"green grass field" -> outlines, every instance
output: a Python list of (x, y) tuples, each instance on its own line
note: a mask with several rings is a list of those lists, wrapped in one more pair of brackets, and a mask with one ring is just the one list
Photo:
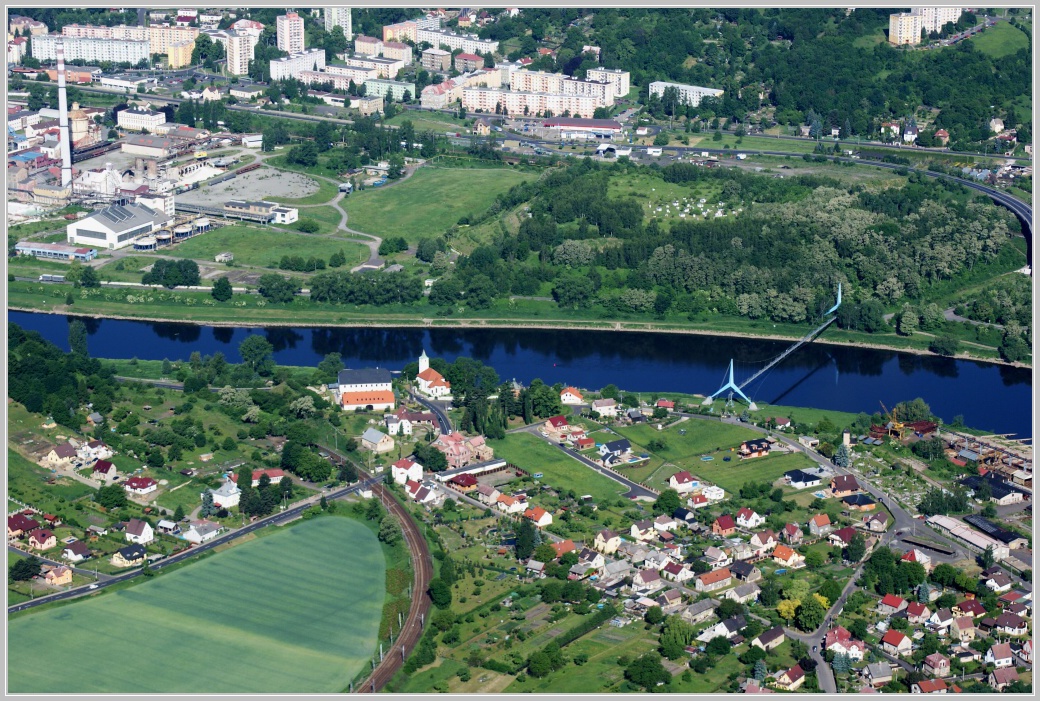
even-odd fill
[(480, 215), (491, 205), (497, 195), (520, 183), (533, 178), (533, 174), (505, 168), (475, 169), (458, 169), (427, 166), (420, 169), (405, 182), (381, 188), (371, 188), (353, 194), (343, 203), (349, 215), (348, 225), (351, 229), (383, 237), (400, 236), (414, 244), (421, 238), (441, 235), (464, 215)]
[(765, 457), (742, 460), (733, 453), (733, 460), (728, 463), (722, 461), (721, 456), (710, 462), (702, 462), (691, 470), (695, 475), (714, 483), (731, 493), (739, 493), (740, 487), (750, 482), (773, 482), (786, 472), (795, 469), (801, 469), (814, 466), (814, 462), (801, 452), (783, 455), (775, 454)]
[[(10, 638), (20, 643), (10, 651), (9, 693), (332, 693), (341, 691), (370, 661), (376, 638), (384, 595), (384, 560), (378, 541), (363, 524), (344, 518), (323, 518), (301, 523), (124, 590), (9, 621)], [(42, 650), (60, 663), (60, 674), (54, 665), (33, 663)], [(104, 649), (104, 654), (90, 654), (91, 649)]]
[(334, 253), (343, 248), (348, 264), (361, 258), (362, 254), (367, 258), (368, 249), (360, 244), (337, 238), (289, 233), (243, 225), (231, 225), (185, 241), (163, 253), (177, 257), (212, 260), (219, 252), (230, 251), (234, 254), (236, 263), (258, 266), (277, 265), (283, 255), (307, 257), (315, 256), (327, 260)]
[(1029, 48), (1029, 39), (1024, 32), (1006, 22), (999, 22), (994, 26), (985, 29), (970, 39), (975, 45), (978, 50), (989, 55), (994, 58), (1000, 58), (1015, 53), (1021, 49)]
[(537, 472), (544, 473), (543, 482), (558, 489), (572, 489), (579, 494), (591, 494), (597, 502), (604, 501), (616, 501), (619, 495), (628, 491), (623, 486), (601, 475), (566, 455), (560, 449), (550, 445), (538, 437), (527, 433), (508, 434), (504, 439), (490, 442), (496, 457), (502, 458), (532, 473)]

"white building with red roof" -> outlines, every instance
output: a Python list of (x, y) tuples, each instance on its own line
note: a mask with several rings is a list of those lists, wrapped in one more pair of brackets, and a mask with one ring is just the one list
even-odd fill
[(391, 469), (391, 475), (393, 480), (398, 484), (404, 485), (409, 481), (421, 482), (423, 468), (421, 464), (409, 458), (404, 458), (392, 464)]
[(147, 494), (156, 491), (158, 487), (158, 483), (154, 479), (147, 477), (135, 476), (128, 479), (124, 484), (124, 489), (129, 493), (141, 495)]
[(416, 377), (417, 388), (419, 392), (429, 397), (436, 398), (446, 398), (451, 396), (451, 384), (437, 371), (429, 366), (429, 357), (423, 351), (419, 359), (419, 371)]
[(672, 475), (669, 479), (669, 487), (680, 494), (692, 492), (695, 487), (699, 486), (699, 482), (687, 471), (682, 471)]
[(577, 388), (569, 386), (562, 390), (560, 395), (561, 401), (564, 405), (580, 405), (584, 401), (583, 396)]

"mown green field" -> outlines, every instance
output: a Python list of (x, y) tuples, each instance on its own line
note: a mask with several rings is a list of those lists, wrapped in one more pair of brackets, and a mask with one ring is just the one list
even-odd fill
[(333, 254), (342, 249), (349, 264), (368, 255), (368, 249), (360, 244), (332, 237), (295, 234), (243, 225), (230, 225), (180, 243), (170, 250), (164, 250), (163, 254), (184, 258), (212, 260), (219, 252), (230, 251), (235, 255), (235, 263), (258, 266), (277, 266), (282, 256), (288, 255), (306, 258), (313, 256), (327, 260)]
[[(369, 663), (376, 639), (384, 596), (384, 558), (377, 539), (365, 525), (346, 518), (326, 517), (304, 522), (130, 588), (62, 607), (23, 616), (9, 622), (10, 639), (18, 642), (9, 650), (9, 693), (338, 693)], [(53, 663), (41, 664), (38, 659), (43, 651)]]
[(813, 461), (803, 453), (774, 454), (764, 457), (741, 460), (734, 451), (731, 462), (723, 462), (721, 453), (714, 461), (699, 463), (700, 467), (690, 466), (693, 474), (716, 484), (731, 493), (738, 493), (741, 486), (751, 482), (767, 482), (771, 483), (781, 477), (785, 472), (796, 469), (804, 469), (816, 465)]
[(412, 244), (423, 237), (433, 237), (441, 235), (462, 217), (482, 214), (494, 201), (495, 197), (515, 185), (535, 177), (532, 173), (505, 168), (471, 169), (441, 168), (428, 165), (418, 170), (407, 181), (378, 188), (370, 188), (350, 195), (342, 204), (349, 215), (347, 226), (354, 230), (384, 237), (403, 237)]
[(507, 435), (504, 439), (490, 442), (496, 457), (504, 459), (532, 473), (539, 472), (544, 473), (543, 482), (557, 489), (572, 489), (579, 494), (591, 494), (597, 502), (608, 501), (615, 502), (619, 495), (628, 491), (623, 486), (603, 476), (565, 454), (562, 450), (547, 443), (537, 436), (522, 432)]
[(975, 45), (978, 50), (995, 58), (1000, 58), (1015, 53), (1021, 49), (1029, 47), (1029, 39), (1025, 33), (1006, 22), (999, 22), (994, 26), (985, 29), (970, 39)]

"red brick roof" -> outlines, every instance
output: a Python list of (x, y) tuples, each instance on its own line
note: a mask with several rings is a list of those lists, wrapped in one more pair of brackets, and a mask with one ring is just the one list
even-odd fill
[(882, 643), (886, 643), (890, 645), (898, 647), (907, 637), (902, 632), (890, 629), (886, 633), (881, 640)]
[(729, 569), (724, 567), (710, 572), (701, 574), (697, 576), (697, 579), (705, 585), (714, 584), (727, 579), (730, 579), (732, 575)]
[(880, 604), (896, 608), (901, 608), (906, 601), (902, 598), (893, 594), (886, 594), (881, 600)]
[(727, 514), (721, 516), (716, 519), (715, 523), (720, 529), (725, 530), (735, 529), (735, 524), (732, 516)]

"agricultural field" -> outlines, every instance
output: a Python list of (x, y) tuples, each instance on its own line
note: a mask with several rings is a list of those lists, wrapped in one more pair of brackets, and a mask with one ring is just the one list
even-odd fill
[(212, 261), (219, 252), (228, 251), (233, 253), (237, 264), (256, 266), (276, 267), (284, 255), (308, 258), (312, 256), (326, 260), (339, 250), (343, 250), (349, 265), (368, 256), (368, 248), (360, 244), (338, 238), (290, 233), (270, 230), (252, 226), (235, 224), (192, 238), (164, 251), (164, 255)]
[(384, 237), (403, 237), (413, 245), (421, 238), (442, 236), (448, 228), (458, 223), (461, 216), (481, 215), (494, 201), (495, 197), (515, 185), (533, 178), (535, 174), (505, 168), (470, 169), (458, 168), (444, 168), (428, 165), (419, 169), (406, 181), (381, 188), (371, 188), (351, 194), (343, 204), (349, 215), (348, 225), (351, 229)]
[(506, 435), (505, 439), (489, 442), (495, 452), (495, 456), (506, 460), (532, 473), (541, 471), (544, 475), (544, 482), (557, 489), (572, 490), (581, 495), (591, 494), (597, 502), (615, 502), (619, 496), (628, 491), (623, 486), (592, 470), (536, 436), (523, 432)]
[[(378, 631), (384, 590), (384, 561), (378, 540), (363, 524), (344, 518), (328, 517), (307, 521), (241, 545), (133, 587), (83, 601), (22, 616), (9, 622), (10, 635), (21, 644), (11, 651), (9, 685), (10, 693), (62, 693), (73, 679), (82, 693), (328, 693), (341, 691), (369, 662)], [(62, 675), (32, 661), (42, 648), (62, 661)], [(104, 640), (106, 655), (83, 655), (83, 650), (95, 645)], [(128, 660), (133, 660), (134, 674), (126, 674)]]

